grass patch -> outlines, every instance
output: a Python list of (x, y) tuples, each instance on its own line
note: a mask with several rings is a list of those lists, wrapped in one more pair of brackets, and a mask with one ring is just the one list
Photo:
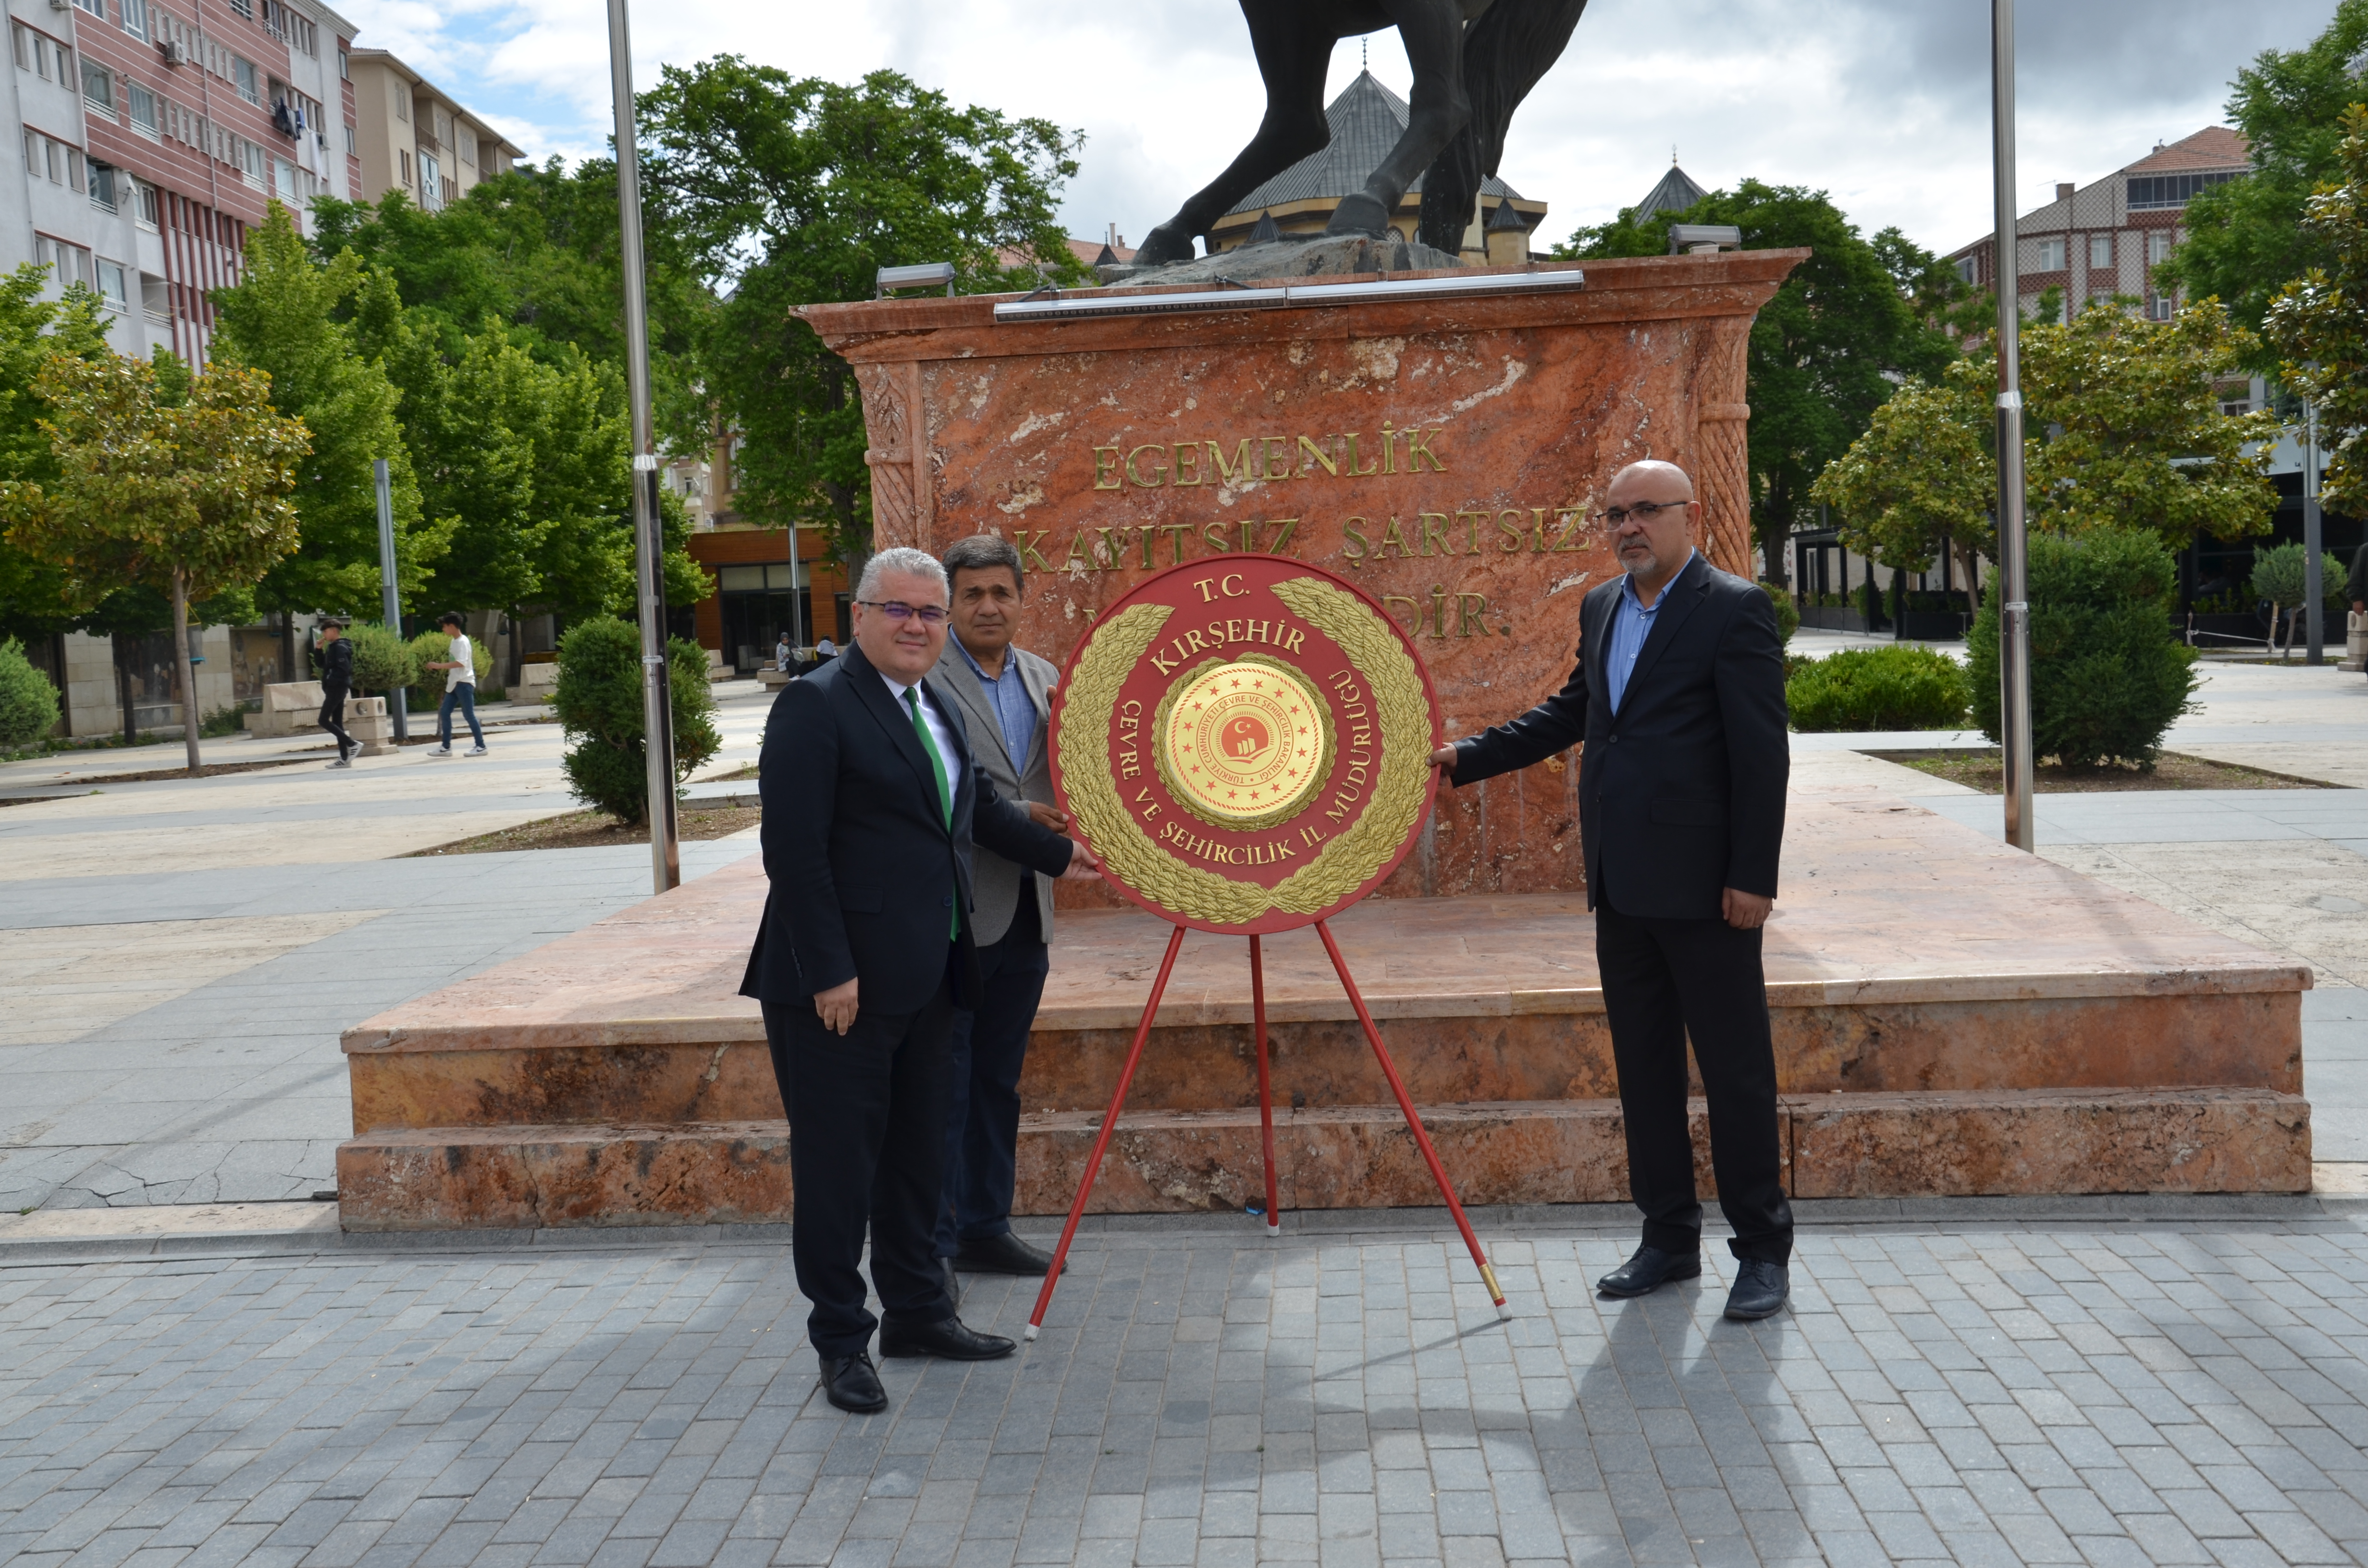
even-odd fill
[[(530, 822), (500, 831), (412, 852), (404, 858), (648, 844), (647, 826), (628, 825), (599, 811), (586, 809)], [(678, 809), (678, 836), (683, 842), (718, 839), (759, 824), (762, 812), (757, 807), (686, 808)]]
[[(2336, 788), (2331, 785), (2179, 754), (2164, 753), (2151, 770), (2132, 765), (2067, 767), (2054, 759), (2043, 759), (2034, 769), (2034, 789), (2043, 793), (2225, 790), (2294, 790)], [(1953, 750), (1945, 752), (1914, 751), (1870, 752), (1865, 754), (1990, 794), (2003, 794), (2003, 764), (1997, 750)]]

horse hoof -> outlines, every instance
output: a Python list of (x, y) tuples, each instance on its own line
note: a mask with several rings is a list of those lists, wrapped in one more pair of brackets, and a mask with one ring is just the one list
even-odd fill
[(1195, 259), (1191, 236), (1177, 231), (1167, 225), (1161, 225), (1151, 232), (1138, 248), (1133, 258), (1133, 265), (1158, 265)]
[(1388, 233), (1388, 211), (1379, 199), (1365, 191), (1343, 198), (1326, 227), (1326, 233), (1333, 235), (1381, 238)]

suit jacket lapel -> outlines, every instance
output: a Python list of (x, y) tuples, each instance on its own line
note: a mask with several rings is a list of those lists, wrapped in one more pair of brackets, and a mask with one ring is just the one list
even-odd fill
[[(1049, 743), (1050, 688), (1042, 672), (1049, 667), (1023, 658), (1021, 665), (1023, 686), (1038, 717), (1026, 761), (1020, 776), (1022, 784), (1046, 753)], [(1014, 649), (1011, 656), (1019, 658), (1019, 651)]]
[(1653, 626), (1622, 692), (1618, 718), (1626, 716), (1634, 707), (1652, 670), (1704, 595), (1707, 564), (1698, 551), (1664, 591), (1667, 600), (1655, 615)]
[[(891, 695), (887, 682), (856, 646), (840, 656), (858, 699), (882, 727), (891, 742), (912, 767), (928, 802), (938, 804), (938, 787), (936, 774), (913, 724), (911, 712)], [(960, 784), (956, 758), (945, 758), (949, 790), (958, 795)], [(932, 812), (932, 818), (942, 823), (942, 812)], [(955, 737), (958, 747), (962, 742), (959, 733)]]
[(1000, 744), (1000, 723), (986, 699), (985, 688), (962, 654), (954, 649), (950, 634), (948, 653), (932, 673), (940, 678), (928, 683), (942, 699), (951, 692), (952, 703), (963, 710), (968, 733), (963, 738), (985, 733), (993, 744)]

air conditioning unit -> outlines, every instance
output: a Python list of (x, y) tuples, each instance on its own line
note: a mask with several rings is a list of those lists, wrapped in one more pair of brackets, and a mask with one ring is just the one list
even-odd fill
[(166, 40), (158, 41), (157, 46), (165, 64), (176, 67), (188, 64), (189, 57), (186, 46), (178, 40)]
[(50, 6), (51, 9), (63, 12), (71, 9), (71, 0), (50, 0)]

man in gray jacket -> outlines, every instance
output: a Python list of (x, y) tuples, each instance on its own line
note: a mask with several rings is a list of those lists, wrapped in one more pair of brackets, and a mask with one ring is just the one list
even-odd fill
[[(937, 1254), (952, 1270), (1042, 1277), (1051, 1256), (1010, 1233), (1019, 1101), (1017, 1087), (1047, 972), (1053, 907), (1051, 880), (980, 847), (973, 855), (973, 920), (985, 996), (976, 1011), (956, 1010), (951, 1041), (951, 1094), (949, 1114), (945, 1198), (937, 1232)], [(1049, 766), (1049, 703), (1059, 673), (1049, 661), (1011, 645), (1025, 596), (1021, 557), (1012, 543), (992, 534), (957, 540), (941, 557), (951, 584), (951, 635), (928, 682), (935, 695), (965, 720), (974, 755), (1002, 797), (1023, 802), (1036, 822), (1059, 833), (1068, 820), (1053, 808)]]

